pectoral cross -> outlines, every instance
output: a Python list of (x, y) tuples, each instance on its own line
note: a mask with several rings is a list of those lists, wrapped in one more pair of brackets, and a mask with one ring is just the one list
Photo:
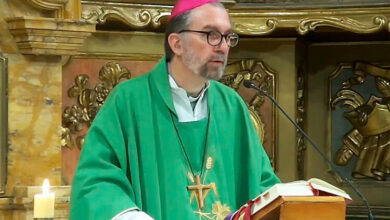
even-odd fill
[[(204, 201), (207, 195), (211, 188), (213, 188), (213, 184), (203, 185), (201, 182), (201, 180), (200, 175), (196, 175), (195, 178), (195, 185), (187, 186), (187, 189), (193, 193), (194, 193), (197, 200), (199, 209), (201, 209), (201, 211), (204, 207)], [(194, 195), (191, 195), (191, 199), (193, 196)], [(207, 192), (204, 192), (205, 191)]]

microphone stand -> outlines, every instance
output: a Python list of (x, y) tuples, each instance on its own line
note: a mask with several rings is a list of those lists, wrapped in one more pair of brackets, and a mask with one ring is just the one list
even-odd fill
[(257, 90), (260, 94), (264, 95), (272, 101), (278, 108), (287, 118), (304, 136), (308, 141), (320, 155), (331, 167), (353, 190), (358, 196), (361, 200), (362, 199), (367, 209), (368, 213), (368, 217), (370, 220), (374, 220), (374, 215), (373, 217), (372, 211), (368, 202), (366, 199), (358, 189), (345, 177), (338, 171), (336, 167), (326, 156), (306, 133), (285, 111), (278, 103), (274, 98), (258, 87), (251, 81), (249, 80), (244, 80), (243, 85), (247, 88), (251, 88)]

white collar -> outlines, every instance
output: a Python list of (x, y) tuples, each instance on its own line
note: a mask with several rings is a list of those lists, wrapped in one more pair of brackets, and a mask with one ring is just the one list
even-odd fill
[[(204, 87), (197, 97), (188, 96), (186, 91), (182, 88), (178, 86), (171, 74), (167, 74), (169, 75), (169, 83), (171, 88), (173, 103), (180, 123), (181, 122), (185, 122), (198, 121), (203, 119), (207, 117), (208, 113), (207, 96), (207, 91), (209, 87), (209, 83)], [(191, 102), (196, 102), (196, 103), (193, 109)], [(168, 70), (170, 70), (170, 66), (168, 63)]]

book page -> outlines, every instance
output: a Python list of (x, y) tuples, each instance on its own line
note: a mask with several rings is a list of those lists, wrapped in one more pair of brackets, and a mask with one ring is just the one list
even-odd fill
[(309, 182), (313, 184), (313, 183), (327, 188), (345, 193), (345, 191), (330, 184), (325, 181), (322, 180), (317, 178), (312, 178), (307, 181), (308, 182)]
[(338, 188), (322, 180), (316, 178), (313, 178), (308, 180), (308, 182), (310, 182), (314, 188), (320, 191), (326, 192), (335, 195), (340, 196), (352, 201), (352, 199), (345, 191)]

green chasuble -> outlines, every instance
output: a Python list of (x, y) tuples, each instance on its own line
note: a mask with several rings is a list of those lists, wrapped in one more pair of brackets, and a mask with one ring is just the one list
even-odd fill
[[(246, 104), (234, 90), (216, 81), (211, 81), (207, 93), (209, 116), (201, 121), (186, 123), (178, 122), (173, 103), (168, 78), (166, 62), (164, 57), (150, 73), (119, 84), (111, 93), (89, 129), (81, 154), (72, 187), (70, 219), (95, 220), (102, 219), (106, 220), (129, 208), (133, 208), (141, 210), (158, 220), (186, 219), (190, 220), (209, 219), (223, 219), (228, 213), (236, 210), (248, 201), (279, 181), (273, 171), (268, 158), (253, 127)], [(199, 181), (205, 186), (200, 191), (189, 189)], [(180, 143), (179, 136), (182, 140), (185, 151), (188, 155), (187, 159)], [(204, 205), (203, 209), (199, 209), (201, 201)], [(194, 170), (193, 176), (188, 160)], [(179, 134), (176, 133), (175, 124)]]

